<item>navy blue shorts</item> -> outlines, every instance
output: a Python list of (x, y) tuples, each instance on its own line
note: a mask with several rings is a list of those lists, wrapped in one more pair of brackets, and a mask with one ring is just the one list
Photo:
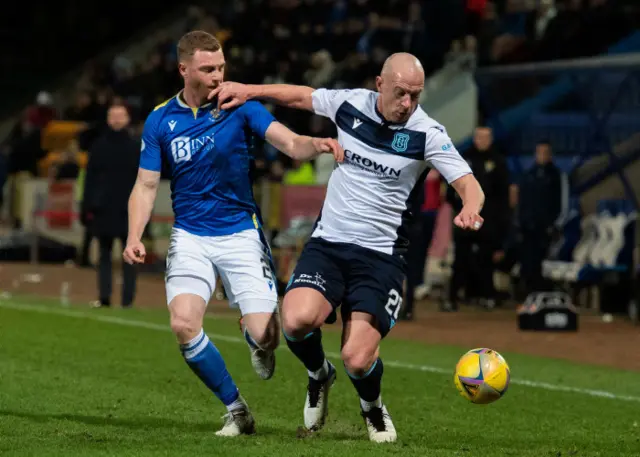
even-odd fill
[(293, 274), (288, 283), (287, 290), (303, 287), (313, 288), (323, 294), (335, 311), (340, 305), (343, 318), (356, 311), (370, 314), (376, 318), (377, 328), (383, 338), (395, 324), (402, 304), (402, 293), (406, 267), (406, 263), (402, 257), (385, 254), (348, 243), (336, 243), (317, 238), (311, 238), (304, 247)]

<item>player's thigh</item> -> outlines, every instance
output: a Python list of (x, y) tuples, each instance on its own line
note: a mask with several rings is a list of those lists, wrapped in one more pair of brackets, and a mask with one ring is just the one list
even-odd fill
[(297, 262), (296, 266), (287, 286), (282, 309), (282, 321), (285, 332), (297, 331), (303, 329), (307, 330), (320, 327), (331, 313), (340, 305), (344, 294), (344, 279), (340, 267), (340, 253), (339, 248), (323, 240), (313, 238), (307, 242)]
[(341, 356), (345, 366), (352, 375), (363, 376), (373, 366), (379, 355), (379, 348), (381, 337), (377, 324), (377, 319), (371, 314), (357, 311), (349, 313), (344, 317), (343, 324), (342, 345)]
[(256, 229), (251, 229), (225, 236), (217, 237), (212, 246), (213, 261), (224, 285), (231, 306), (239, 308), (243, 316), (254, 314), (271, 314), (277, 312), (278, 297), (277, 290), (277, 283), (274, 275), (273, 264), (269, 247), (260, 230)]
[(176, 329), (201, 325), (206, 306), (214, 290), (216, 279), (215, 270), (210, 260), (202, 238), (177, 229), (172, 232), (166, 263), (165, 286), (172, 324), (172, 328)]
[(380, 334), (381, 338), (385, 337), (397, 321), (402, 304), (402, 290), (406, 267), (404, 261), (399, 258), (376, 253), (364, 252), (352, 262), (347, 280), (347, 287), (342, 308), (343, 320), (348, 320), (349, 314), (358, 312), (371, 315), (373, 324)]

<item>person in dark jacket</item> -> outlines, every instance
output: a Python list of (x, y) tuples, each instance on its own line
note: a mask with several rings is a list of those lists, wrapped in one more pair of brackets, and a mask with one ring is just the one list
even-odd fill
[(414, 320), (414, 302), (420, 288), (426, 296), (424, 280), (428, 252), (434, 233), (437, 215), (442, 201), (441, 185), (444, 181), (437, 170), (430, 170), (423, 184), (419, 186), (418, 198), (413, 209), (415, 216), (408, 228), (409, 244), (410, 248), (406, 255), (407, 267), (405, 298), (400, 316), (400, 320)]
[(537, 144), (535, 162), (533, 166), (523, 174), (519, 187), (518, 208), (517, 220), (521, 236), (520, 275), (524, 282), (527, 293), (541, 291), (544, 287), (542, 272), (542, 263), (549, 249), (556, 222), (560, 216), (562, 195), (561, 173), (552, 161), (552, 148), (548, 142), (544, 141)]
[[(112, 287), (112, 249), (115, 238), (121, 241), (124, 250), (128, 231), (128, 199), (136, 179), (139, 160), (139, 142), (129, 131), (130, 116), (126, 105), (114, 104), (108, 109), (107, 120), (108, 127), (96, 140), (90, 148), (85, 183), (82, 212), (88, 223), (92, 234), (99, 239), (100, 255), (98, 272), (99, 290), (99, 301), (101, 306), (110, 306)], [(134, 298), (136, 277), (134, 266), (123, 263), (123, 274), (122, 307), (131, 307)]]
[[(485, 203), (481, 214), (485, 222), (478, 232), (467, 232), (454, 227), (453, 237), (455, 248), (455, 253), (447, 302), (443, 303), (442, 311), (457, 311), (457, 299), (459, 290), (464, 288), (466, 300), (479, 299), (482, 305), (490, 309), (496, 305), (496, 293), (493, 281), (493, 276), (495, 268), (494, 257), (501, 249), (509, 227), (509, 184), (508, 169), (505, 158), (497, 150), (493, 143), (493, 133), (489, 127), (477, 127), (474, 132), (473, 145), (464, 156), (485, 193)], [(461, 201), (449, 187), (447, 199), (457, 213), (461, 207)]]

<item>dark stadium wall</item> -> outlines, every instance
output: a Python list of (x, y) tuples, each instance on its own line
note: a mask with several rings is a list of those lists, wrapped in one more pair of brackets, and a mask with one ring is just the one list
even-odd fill
[(14, 111), (25, 102), (25, 95), (32, 94), (107, 48), (126, 42), (137, 32), (163, 17), (175, 7), (162, 8), (157, 1), (143, 0), (134, 1), (114, 0), (107, 2), (91, 2), (75, 0), (62, 0), (55, 2), (38, 0), (33, 2), (12, 2), (12, 14), (0, 15), (0, 63), (3, 104), (0, 108), (0, 118)]

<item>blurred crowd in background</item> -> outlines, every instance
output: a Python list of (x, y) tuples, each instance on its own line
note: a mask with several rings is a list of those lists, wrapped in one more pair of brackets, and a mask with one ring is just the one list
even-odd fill
[[(237, 0), (231, 3), (213, 2), (188, 8), (185, 30), (202, 29), (215, 34), (224, 46), (227, 62), (227, 79), (250, 83), (290, 83), (321, 87), (362, 87), (375, 89), (375, 79), (385, 58), (393, 51), (404, 50), (416, 54), (422, 61), (428, 76), (461, 53), (472, 54), (480, 66), (595, 55), (614, 40), (627, 34), (633, 25), (620, 8), (621, 3), (608, 0), (475, 0), (429, 1), (407, 0)], [(0, 146), (0, 180), (8, 174), (23, 171), (38, 174), (36, 162), (46, 154), (39, 145), (40, 132), (52, 118), (86, 122), (91, 126), (77, 147), (88, 151), (98, 131), (105, 127), (107, 107), (114, 102), (127, 104), (131, 112), (133, 133), (139, 135), (146, 115), (157, 104), (174, 95), (182, 85), (176, 66), (176, 36), (164, 36), (160, 31), (154, 51), (137, 62), (120, 55), (107, 61), (90, 60), (78, 76), (75, 97), (67, 103), (54, 99), (46, 92), (41, 92), (33, 105), (27, 107), (10, 135)], [(309, 165), (292, 163), (267, 145), (258, 145), (257, 175), (296, 183), (322, 183), (328, 174)], [(332, 135), (334, 127), (326, 119), (271, 106), (277, 118), (298, 132), (316, 135)]]
[[(23, 109), (9, 136), (0, 142), (0, 190), (8, 176), (19, 172), (56, 179), (83, 178), (83, 166), (77, 161), (77, 151), (87, 151), (90, 159), (96, 144), (115, 130), (113, 124), (106, 121), (110, 105), (125, 106), (130, 114), (124, 127), (131, 140), (138, 143), (145, 118), (154, 106), (175, 95), (183, 87), (176, 63), (176, 41), (185, 31), (199, 29), (213, 33), (223, 45), (227, 64), (226, 79), (249, 83), (288, 83), (335, 88), (363, 87), (375, 90), (375, 77), (390, 52), (409, 51), (420, 58), (428, 78), (451, 60), (465, 57), (478, 67), (591, 56), (601, 53), (613, 42), (629, 34), (639, 24), (623, 8), (634, 0), (350, 0), (235, 0), (231, 2), (202, 2), (186, 8), (183, 29), (171, 34), (159, 29), (152, 37), (155, 41), (152, 52), (135, 60), (121, 53), (107, 58), (89, 58), (74, 79), (74, 96), (69, 100), (56, 100), (43, 89), (32, 103)], [(479, 271), (467, 271), (469, 263), (460, 254), (446, 307), (455, 309), (457, 288), (474, 277), (480, 288), (492, 283), (486, 279), (501, 262), (512, 266), (508, 246), (515, 199), (504, 160), (504, 149), (494, 144), (491, 129), (477, 129), (471, 150), (464, 151), (494, 207), (484, 209), (494, 215), (492, 224), (487, 225)], [(534, 248), (549, 242), (552, 224), (560, 208), (536, 208), (539, 192), (550, 192), (548, 198), (559, 198), (559, 174), (552, 164), (551, 145), (543, 141), (537, 147), (534, 171), (548, 175), (553, 184), (542, 190), (524, 175), (521, 193), (532, 204), (518, 215), (532, 237), (528, 245), (534, 258), (545, 250)], [(323, 157), (312, 163), (295, 163), (266, 144), (257, 143), (254, 177), (292, 185), (326, 184), (333, 167), (332, 159)], [(83, 122), (89, 127), (43, 170), (40, 162), (48, 153), (42, 148), (42, 132), (52, 119)], [(317, 136), (335, 136), (335, 128), (329, 120), (303, 112), (268, 106), (279, 120), (299, 133)], [(118, 28), (134, 31), (136, 21), (100, 20), (95, 31), (86, 30), (88, 17), (78, 13), (77, 17), (65, 16), (69, 27), (76, 21), (82, 21), (94, 56), (99, 54), (97, 35), (107, 36)], [(434, 222), (433, 213), (445, 199), (444, 195), (429, 199), (421, 207), (426, 221), (418, 231), (417, 240), (430, 238)], [(492, 287), (473, 292), (492, 307), (497, 296)], [(420, 285), (428, 242), (415, 262), (418, 270), (414, 285)], [(474, 242), (454, 234), (456, 244), (471, 253)], [(532, 288), (540, 281), (540, 271), (527, 272), (528, 265), (523, 266)], [(535, 223), (526, 219), (533, 212), (544, 217)], [(501, 179), (492, 174), (483, 182), (483, 175), (497, 169)]]

